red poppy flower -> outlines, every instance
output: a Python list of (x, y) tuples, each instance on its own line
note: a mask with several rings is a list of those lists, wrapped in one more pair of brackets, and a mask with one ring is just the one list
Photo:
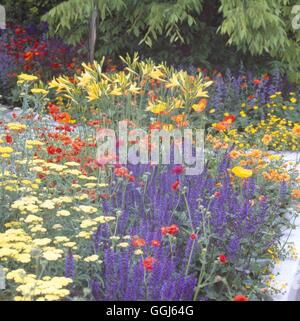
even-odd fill
[(225, 255), (220, 255), (219, 257), (219, 261), (224, 264), (227, 262), (227, 259)]
[(249, 301), (247, 297), (243, 295), (236, 295), (233, 299), (233, 301)]
[(171, 185), (173, 186), (171, 186), (174, 191), (178, 190), (179, 186), (180, 186), (180, 182), (178, 180)]
[(152, 271), (153, 269), (154, 264), (158, 261), (154, 258), (152, 257), (148, 257), (144, 259), (143, 264), (144, 268), (149, 271)]
[(191, 240), (195, 240), (197, 238), (197, 234), (196, 233), (192, 233), (190, 236)]
[(168, 228), (166, 227), (162, 227), (161, 230), (162, 235), (164, 235), (168, 234)]
[(256, 79), (253, 81), (254, 85), (258, 86), (261, 82), (261, 80), (257, 79)]
[(12, 144), (13, 140), (12, 136), (8, 135), (6, 135), (5, 139), (8, 144)]
[(48, 146), (47, 149), (48, 154), (53, 155), (56, 153), (56, 147), (54, 146)]
[(131, 182), (135, 182), (135, 177), (132, 175), (131, 174), (128, 178), (129, 181)]
[(160, 241), (156, 240), (152, 240), (151, 242), (151, 246), (155, 247), (159, 247), (161, 245)]
[(179, 227), (175, 224), (172, 225), (167, 228), (168, 235), (169, 234), (173, 235), (179, 232)]

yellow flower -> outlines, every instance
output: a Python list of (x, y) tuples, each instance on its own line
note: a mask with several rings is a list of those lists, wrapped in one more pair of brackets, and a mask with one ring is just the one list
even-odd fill
[(159, 101), (158, 104), (153, 104), (150, 102), (148, 107), (147, 108), (148, 111), (150, 111), (155, 114), (160, 114), (167, 110), (167, 104), (165, 102)]
[(97, 255), (91, 255), (93, 256), (86, 257), (84, 260), (84, 261), (89, 263), (90, 262), (94, 262), (99, 261), (99, 256)]
[(138, 250), (135, 250), (134, 254), (138, 256), (143, 254), (143, 251), (140, 249), (136, 249)]
[(21, 81), (34, 81), (38, 80), (38, 77), (37, 77), (33, 75), (25, 74), (24, 73), (19, 75), (18, 76), (18, 80)]
[(48, 261), (55, 261), (62, 257), (63, 256), (59, 253), (50, 251), (47, 251), (43, 253), (43, 258), (44, 258)]
[(114, 88), (110, 93), (110, 95), (115, 96), (121, 96), (122, 95), (122, 91), (121, 88)]
[(164, 79), (160, 78), (164, 76), (164, 75), (161, 71), (161, 70), (157, 68), (155, 69), (149, 73), (149, 76), (153, 79), (162, 81)]
[(131, 84), (128, 90), (131, 94), (139, 94), (141, 89), (142, 88), (137, 87), (136, 83), (132, 83), (134, 84)]
[(34, 88), (30, 90), (32, 91), (31, 92), (34, 94), (40, 94), (47, 95), (48, 93), (48, 91), (41, 88)]
[(237, 166), (233, 168), (232, 167), (232, 171), (237, 177), (242, 178), (248, 178), (252, 176), (253, 174), (252, 170), (249, 170), (244, 168), (240, 166)]
[(8, 129), (13, 130), (22, 130), (26, 129), (27, 126), (25, 124), (17, 123), (8, 123), (7, 125)]
[(122, 242), (118, 244), (118, 247), (125, 248), (129, 247), (129, 243), (125, 242)]
[(58, 216), (65, 217), (72, 215), (71, 214), (69, 211), (65, 210), (61, 210), (57, 212), (57, 216), (60, 217)]
[(296, 103), (297, 101), (297, 99), (293, 97), (291, 98), (290, 99), (291, 104), (292, 103)]

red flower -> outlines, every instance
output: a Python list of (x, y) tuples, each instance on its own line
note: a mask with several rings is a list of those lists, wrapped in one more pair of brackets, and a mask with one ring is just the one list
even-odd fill
[(167, 228), (168, 235), (169, 234), (173, 235), (179, 232), (179, 227), (175, 224), (172, 225)]
[(53, 155), (56, 153), (56, 147), (52, 146), (48, 146), (47, 150), (48, 154)]
[(52, 63), (51, 66), (53, 69), (59, 69), (61, 65), (58, 63)]
[(5, 140), (6, 138), (6, 142), (9, 144), (12, 144), (13, 140), (12, 136), (8, 135), (6, 135)]
[(25, 52), (23, 56), (25, 61), (28, 61), (32, 60), (33, 56), (33, 54), (30, 50), (29, 52)]
[(37, 175), (39, 179), (43, 180), (46, 176), (46, 175), (42, 173), (38, 173), (38, 175)]
[(235, 120), (235, 116), (233, 115), (227, 115), (229, 116), (224, 116), (224, 121), (227, 122), (234, 123)]
[(227, 259), (225, 255), (220, 255), (219, 257), (219, 261), (224, 264), (227, 262)]
[(233, 299), (233, 301), (249, 301), (247, 297), (243, 295), (236, 295)]
[(128, 180), (131, 182), (135, 182), (135, 177), (132, 175), (128, 177)]
[(172, 173), (179, 175), (183, 173), (184, 171), (184, 167), (181, 165), (177, 165), (172, 168)]
[(196, 233), (192, 233), (190, 236), (191, 240), (195, 240), (197, 238), (197, 234)]
[(180, 186), (180, 182), (178, 180), (176, 181), (171, 185), (173, 186), (171, 186), (174, 191), (178, 190), (179, 186)]
[(161, 230), (162, 235), (164, 235), (168, 234), (168, 228), (166, 227), (162, 227)]
[(49, 104), (48, 108), (50, 113), (50, 114), (54, 115), (52, 114), (56, 114), (60, 112), (60, 111), (59, 107), (53, 104)]
[(115, 168), (114, 172), (116, 176), (121, 177), (126, 177), (130, 174), (129, 173), (128, 169), (124, 167), (119, 167), (121, 168)]
[(134, 247), (142, 247), (146, 245), (146, 241), (138, 236), (133, 236), (132, 240), (131, 242)]
[(152, 271), (153, 269), (153, 265), (158, 261), (154, 258), (152, 257), (148, 257), (144, 259), (143, 264), (145, 269), (149, 271)]
[(253, 81), (254, 85), (258, 86), (261, 82), (261, 80), (257, 79), (256, 79)]
[(219, 192), (215, 192), (214, 195), (215, 198), (219, 198), (221, 195), (221, 193)]
[(155, 247), (159, 247), (161, 245), (160, 241), (156, 240), (152, 240), (151, 242), (151, 246)]

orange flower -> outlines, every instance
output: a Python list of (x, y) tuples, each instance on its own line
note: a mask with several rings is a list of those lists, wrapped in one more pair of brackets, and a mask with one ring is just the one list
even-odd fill
[(134, 247), (142, 247), (146, 245), (146, 241), (138, 236), (137, 235), (132, 237), (132, 242), (131, 242)]
[(157, 121), (155, 122), (149, 125), (151, 126), (149, 126), (150, 130), (154, 129), (152, 130), (157, 129), (161, 129), (162, 127), (162, 123), (159, 121)]
[(201, 99), (198, 104), (194, 104), (192, 107), (197, 113), (199, 113), (205, 110), (206, 106), (207, 106), (208, 100), (206, 99)]
[(230, 158), (235, 159), (239, 158), (240, 157), (240, 153), (238, 151), (234, 150), (229, 153)]
[(300, 199), (300, 190), (292, 190), (291, 195), (292, 197), (296, 199)]
[(129, 170), (127, 168), (123, 167), (117, 167), (114, 171), (115, 175), (119, 177), (127, 177), (129, 174)]
[(300, 125), (295, 125), (292, 131), (293, 131), (293, 133), (295, 136), (300, 137)]
[(251, 157), (257, 158), (261, 158), (262, 156), (262, 152), (259, 150), (252, 150), (250, 154), (248, 155)]
[(55, 115), (55, 120), (59, 123), (69, 123), (71, 121), (71, 117), (69, 113), (65, 112), (61, 113)]
[(218, 122), (220, 123), (213, 124), (212, 127), (216, 130), (220, 132), (223, 132), (227, 130), (228, 126), (225, 126), (227, 125), (223, 122)]
[(171, 119), (176, 122), (177, 125), (181, 125), (182, 127), (182, 123), (183, 125), (187, 117), (186, 114), (180, 114), (175, 116), (174, 117), (173, 115)]
[(262, 138), (262, 141), (264, 145), (268, 145), (272, 140), (272, 136), (267, 134)]
[(233, 299), (233, 301), (249, 301), (249, 300), (246, 296), (242, 295), (236, 295)]

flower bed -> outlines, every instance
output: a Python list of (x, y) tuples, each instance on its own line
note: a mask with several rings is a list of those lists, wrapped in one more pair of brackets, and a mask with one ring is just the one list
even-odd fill
[[(18, 76), (23, 95), (23, 115), (12, 115), (12, 120), (1, 124), (3, 131), (0, 148), (1, 165), (1, 212), (5, 214), (0, 217), (0, 262), (6, 272), (7, 288), (0, 294), (2, 300), (237, 300), (268, 300), (282, 289), (272, 283), (272, 270), (277, 262), (288, 255), (287, 249), (282, 242), (282, 235), (293, 228), (288, 210), (300, 196), (295, 164), (287, 164), (283, 158), (264, 149), (246, 149), (233, 145), (221, 136), (216, 136), (216, 125), (207, 137), (205, 166), (201, 175), (186, 175), (187, 167), (181, 164), (155, 165), (110, 164), (107, 160), (97, 158), (96, 135), (102, 127), (116, 128), (118, 120), (125, 120), (130, 130), (159, 128), (164, 130), (205, 127), (205, 111), (208, 101), (207, 89), (211, 84), (198, 75), (193, 77), (182, 71), (178, 72), (163, 65), (156, 65), (150, 61), (140, 63), (136, 57), (132, 60), (127, 59), (127, 69), (117, 73), (104, 73), (100, 64), (84, 65), (83, 73), (70, 80), (67, 76), (54, 79), (48, 86), (37, 84), (37, 77), (25, 74)], [(228, 114), (217, 128), (224, 134), (233, 126), (235, 118)], [(38, 115), (47, 109), (53, 122), (50, 127), (48, 119)]]

